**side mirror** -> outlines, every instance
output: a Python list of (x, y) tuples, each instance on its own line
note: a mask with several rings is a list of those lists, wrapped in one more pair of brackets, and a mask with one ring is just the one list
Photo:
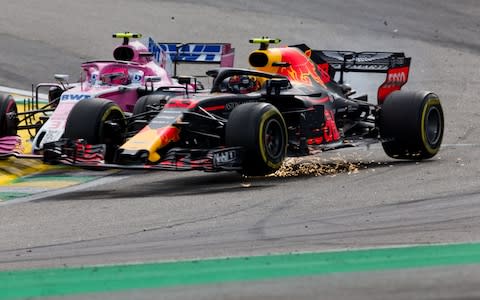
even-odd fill
[(65, 74), (54, 74), (54, 77), (57, 82), (61, 85), (64, 90), (66, 90), (69, 85), (68, 79), (69, 81), (69, 75)]
[(275, 96), (279, 96), (281, 89), (285, 89), (290, 87), (290, 82), (288, 79), (284, 78), (273, 78), (268, 80), (267, 79), (266, 86), (267, 95), (271, 95), (273, 90)]
[(148, 89), (148, 85), (150, 84), (151, 91), (153, 91), (154, 87), (154, 83), (159, 82), (163, 79), (159, 76), (145, 76), (144, 79), (145, 89)]
[(69, 75), (65, 74), (54, 74), (54, 76), (55, 80), (56, 80), (61, 83), (68, 82), (69, 78)]

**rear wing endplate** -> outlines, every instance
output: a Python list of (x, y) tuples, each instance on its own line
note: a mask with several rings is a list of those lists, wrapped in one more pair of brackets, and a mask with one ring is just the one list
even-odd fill
[[(149, 51), (153, 53), (155, 60), (160, 63), (165, 63), (167, 72), (171, 71), (171, 76), (176, 76), (176, 68), (178, 63), (193, 63), (214, 64), (218, 64), (222, 67), (233, 67), (234, 61), (234, 48), (232, 48), (230, 43), (170, 43), (156, 42), (151, 38), (149, 38), (148, 45)], [(173, 65), (173, 70), (168, 70), (169, 66)]]

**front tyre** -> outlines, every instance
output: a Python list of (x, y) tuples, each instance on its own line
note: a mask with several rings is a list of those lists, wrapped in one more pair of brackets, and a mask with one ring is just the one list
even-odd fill
[(17, 107), (15, 101), (11, 95), (4, 94), (0, 94), (0, 137), (7, 136), (13, 136), (17, 135), (18, 122), (19, 122), (17, 114)]
[(437, 154), (440, 148), (444, 130), (444, 119), (443, 110), (439, 98), (436, 94), (429, 92), (396, 91), (388, 96), (381, 108), (379, 125), (383, 149), (388, 156), (399, 159), (411, 159), (418, 160), (431, 158)]
[(280, 112), (273, 105), (266, 103), (246, 103), (235, 108), (230, 115), (226, 127), (225, 137), (227, 146), (240, 146), (244, 148), (243, 171), (243, 175), (258, 176), (263, 176), (274, 172), (280, 168), (286, 156), (287, 142), (287, 132), (285, 122)]
[(110, 100), (95, 98), (80, 101), (74, 106), (69, 115), (66, 122), (65, 131), (63, 137), (71, 139), (83, 139), (89, 144), (106, 144), (106, 152), (105, 161), (112, 161), (116, 150), (120, 145), (124, 143), (126, 136), (126, 120), (123, 112), (119, 106)]

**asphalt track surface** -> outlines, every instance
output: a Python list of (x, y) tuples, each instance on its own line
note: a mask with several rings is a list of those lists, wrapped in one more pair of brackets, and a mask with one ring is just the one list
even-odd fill
[[(413, 57), (410, 80), (405, 89), (432, 90), (439, 94), (445, 111), (446, 125), (443, 149), (434, 159), (418, 163), (392, 160), (385, 155), (380, 147), (343, 151), (305, 160), (310, 165), (302, 174), (319, 172), (319, 165), (330, 166), (330, 174), (300, 176), (291, 170), (283, 177), (243, 178), (233, 173), (210, 174), (195, 172), (185, 173), (137, 172), (133, 175), (122, 173), (59, 193), (41, 195), (20, 201), (10, 201), (0, 207), (0, 270), (179, 260), (212, 257), (261, 255), (277, 253), (402, 246), (413, 244), (480, 242), (479, 128), (480, 100), (478, 94), (480, 79), (480, 8), (476, 1), (388, 1), (374, 0), (352, 1), (193, 1), (53, 1), (12, 1), (1, 4), (3, 13), (0, 19), (0, 85), (28, 89), (31, 83), (53, 80), (52, 73), (79, 74), (79, 62), (94, 58), (109, 58), (116, 42), (109, 37), (113, 31), (134, 31), (166, 41), (228, 41), (236, 45), (236, 65), (246, 66), (245, 56), (254, 48), (245, 42), (251, 37), (266, 35), (280, 38), (287, 44), (306, 43), (313, 48), (336, 49), (402, 51)], [(181, 299), (480, 299), (480, 268), (473, 264), (466, 266), (448, 266), (414, 269), (298, 277), (286, 279), (134, 291), (97, 295), (98, 298)], [(71, 298), (94, 299), (95, 295), (78, 295)]]

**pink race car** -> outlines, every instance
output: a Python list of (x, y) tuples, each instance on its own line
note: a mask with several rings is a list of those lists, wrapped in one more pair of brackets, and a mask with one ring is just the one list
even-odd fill
[[(234, 50), (229, 44), (221, 43), (157, 43), (150, 37), (147, 45), (135, 39), (141, 38), (141, 33), (115, 33), (112, 37), (123, 39), (123, 43), (113, 50), (114, 60), (99, 60), (86, 62), (81, 65), (83, 71), (79, 83), (68, 83), (68, 75), (55, 75), (56, 83), (41, 83), (37, 85), (31, 99), (24, 104), (25, 108), (21, 113), (11, 95), (0, 94), (0, 157), (14, 156), (19, 157), (42, 157), (43, 146), (64, 137), (85, 139), (95, 143), (103, 142), (97, 139), (105, 136), (112, 140), (121, 134), (117, 130), (126, 130), (126, 124), (116, 124), (117, 120), (121, 120), (146, 113), (147, 107), (156, 106), (160, 109), (168, 98), (176, 94), (202, 89), (201, 83), (191, 79), (185, 80), (176, 76), (177, 64), (182, 62), (197, 63), (215, 63), (221, 66), (233, 66)], [(18, 130), (27, 130), (32, 140), (32, 154), (22, 153), (21, 139), (17, 135)], [(81, 101), (87, 101), (100, 97), (103, 101), (94, 101), (98, 107), (93, 112), (76, 105)], [(39, 94), (42, 89), (48, 90), (48, 103), (40, 107)], [(66, 126), (70, 121), (78, 125), (79, 117), (83, 126)]]

